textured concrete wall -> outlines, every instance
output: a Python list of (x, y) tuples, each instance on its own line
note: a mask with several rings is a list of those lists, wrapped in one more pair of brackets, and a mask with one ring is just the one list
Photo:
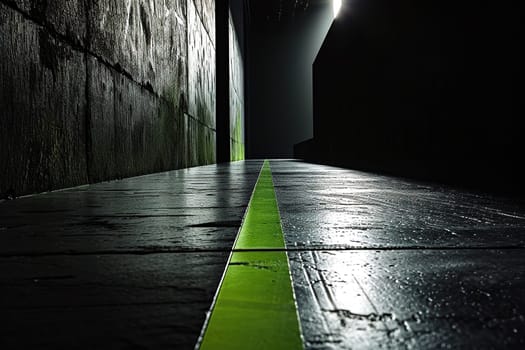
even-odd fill
[(191, 165), (215, 162), (215, 145), (216, 111), (215, 98), (216, 93), (215, 86), (215, 57), (214, 30), (215, 26), (213, 2), (202, 0), (196, 0), (195, 3), (188, 1), (188, 77), (189, 83), (188, 88), (189, 100), (188, 113), (196, 118), (187, 125), (189, 132), (197, 132), (196, 138), (192, 136), (190, 140), (196, 151), (189, 156)]
[[(38, 22), (44, 14), (20, 1), (20, 7), (27, 8), (27, 12), (16, 11), (0, 2), (0, 170), (0, 192), (7, 192), (13, 189), (17, 193), (25, 193), (75, 185), (87, 182), (85, 113), (86, 107), (86, 72), (85, 55), (72, 45), (63, 41), (54, 29), (45, 30)], [(49, 26), (55, 28), (53, 24), (59, 16), (49, 15)], [(81, 37), (83, 33), (80, 27), (79, 34), (69, 33), (70, 36)]]
[(58, 0), (52, 1), (0, 0), (0, 169), (0, 193), (14, 192), (19, 195), (72, 186), (92, 182), (215, 162), (215, 93), (214, 2), (210, 0)]
[(244, 107), (244, 87), (243, 64), (243, 59), (240, 48), (240, 44), (236, 32), (231, 13), (230, 12), (229, 21), (229, 78), (230, 82), (229, 86), (230, 112), (230, 159), (233, 161), (245, 159), (244, 116), (245, 118)]

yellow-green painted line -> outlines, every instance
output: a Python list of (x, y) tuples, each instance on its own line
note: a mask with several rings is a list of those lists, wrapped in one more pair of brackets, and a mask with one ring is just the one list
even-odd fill
[[(265, 161), (262, 168), (246, 213), (212, 308), (197, 346), (200, 350), (231, 349), (279, 349), (294, 350), (303, 348), (300, 328), (291, 280), (288, 257), (285, 249), (285, 245), (269, 162)], [(237, 251), (247, 248), (251, 251)]]

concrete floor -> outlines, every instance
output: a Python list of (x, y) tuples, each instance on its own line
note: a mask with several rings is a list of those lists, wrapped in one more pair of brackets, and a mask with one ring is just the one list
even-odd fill
[[(282, 221), (306, 349), (445, 348), (525, 348), (525, 202), (355, 171), (294, 161), (272, 161), (271, 165)], [(0, 348), (158, 348), (193, 349), (218, 285), (263, 161), (247, 161), (223, 165), (193, 168), (110, 182), (0, 202), (0, 310), (3, 325), (0, 329)]]

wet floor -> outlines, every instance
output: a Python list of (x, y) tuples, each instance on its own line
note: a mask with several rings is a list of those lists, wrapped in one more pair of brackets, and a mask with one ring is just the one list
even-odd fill
[(289, 253), (300, 318), (307, 349), (447, 348), (502, 349), (525, 347), (525, 202), (479, 194), (402, 179), (343, 169), (299, 162), (273, 161), (272, 166), (283, 226), (288, 247), (297, 250)]
[(226, 165), (199, 167), (99, 184), (0, 203), (0, 311), (3, 325), (0, 329), (0, 349), (21, 348), (77, 348), (94, 349), (149, 348), (192, 349), (195, 343), (214, 295), (258, 175), (262, 162), (245, 162)]
[[(445, 348), (524, 348), (525, 339), (525, 202), (367, 173), (294, 161), (272, 161), (271, 165), (306, 349)], [(0, 331), (0, 348), (162, 348), (193, 349), (214, 296), (263, 161), (248, 161), (224, 165), (193, 168), (104, 183), (8, 201), (0, 202), (0, 310), (4, 324)]]

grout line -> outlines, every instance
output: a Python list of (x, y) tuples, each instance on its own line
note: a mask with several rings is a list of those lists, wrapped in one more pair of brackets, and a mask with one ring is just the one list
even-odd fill
[[(203, 27), (207, 37), (211, 44), (214, 50), (216, 50), (216, 45), (215, 40), (212, 40), (212, 37), (208, 30), (210, 30), (204, 22), (203, 17), (203, 16), (201, 12), (205, 10), (203, 8), (199, 9), (198, 10), (194, 0), (189, 0), (192, 2), (199, 21), (202, 26)], [(214, 15), (215, 17), (215, 6), (213, 9)], [(187, 10), (188, 12), (188, 5), (186, 5)], [(186, 20), (187, 22), (187, 18), (186, 16)], [(188, 25), (185, 26), (188, 27)]]
[[(282, 228), (278, 230), (270, 225), (281, 224), (269, 163), (267, 159), (263, 164), (251, 198), (220, 284), (195, 349), (251, 348), (256, 349), (278, 348), (289, 349), (303, 349), (303, 339), (291, 277), (289, 260), (286, 251)], [(257, 246), (257, 243), (265, 245), (275, 245), (278, 249), (266, 255), (258, 255), (256, 250), (235, 248)], [(259, 329), (262, 323), (266, 326)]]
[(249, 251), (261, 252), (268, 251), (289, 251), (293, 252), (323, 251), (381, 251), (424, 250), (499, 250), (510, 250), (514, 249), (516, 250), (525, 249), (525, 246), (521, 245), (512, 245), (508, 246), (465, 246), (461, 247), (447, 246), (409, 246), (405, 247), (401, 246), (381, 247), (363, 247), (347, 246), (349, 247), (341, 246), (324, 246), (280, 248), (243, 248), (233, 250), (238, 252)]
[(306, 343), (306, 339), (304, 335), (303, 328), (299, 311), (298, 299), (296, 293), (294, 280), (293, 278), (292, 267), (290, 263), (290, 258), (288, 253), (284, 230), (283, 228), (280, 208), (276, 190), (275, 189), (275, 185), (274, 178), (271, 172), (271, 163), (272, 162), (268, 161), (268, 166), (270, 170), (272, 187), (273, 195), (276, 203), (276, 207), (279, 223), (279, 227), (282, 235), (285, 252), (289, 278), (291, 286), (292, 297), (295, 308), (295, 312), (298, 326), (299, 330), (299, 335), (301, 342), (303, 350), (304, 348), (304, 344)]
[(216, 128), (214, 128), (208, 125), (191, 114), (184, 112), (183, 114), (189, 118), (196, 122), (202, 126), (203, 126), (214, 132), (216, 132)]
[[(93, 147), (92, 146), (92, 134), (91, 129), (92, 125), (91, 86), (92, 81), (91, 70), (91, 66), (89, 62), (89, 54), (87, 49), (83, 52), (85, 63), (85, 70), (86, 74), (85, 85), (85, 100), (86, 104), (85, 109), (85, 119), (84, 123), (85, 131), (84, 130), (85, 140), (84, 144), (85, 146), (86, 178), (88, 183), (92, 182), (93, 175), (92, 163), (91, 159)], [(91, 40), (91, 30), (90, 30), (88, 14), (90, 9), (89, 0), (84, 0), (83, 2), (86, 25), (86, 30), (85, 39), (88, 44)]]
[[(15, 3), (7, 2), (4, 0), (0, 0), (0, 3), (21, 15), (21, 16), (46, 30), (51, 37), (64, 43), (70, 46), (71, 49), (83, 53), (87, 56), (91, 56), (103, 65), (121, 75), (125, 77), (131, 82), (150, 93), (155, 97), (167, 103), (172, 103), (169, 100), (154, 90), (150, 82), (140, 82), (134, 78), (132, 74), (124, 69), (119, 63), (112, 63), (100, 55), (90, 50), (87, 46), (90, 42), (91, 33), (89, 31), (89, 25), (88, 14), (86, 11), (86, 17), (87, 19), (85, 43), (83, 44), (59, 32), (48, 22), (45, 19), (41, 20), (27, 13), (16, 5)], [(201, 121), (196, 117), (188, 113), (184, 113), (192, 119), (211, 130), (215, 132), (215, 129)]]
[(200, 333), (194, 348), (198, 350), (202, 344), (204, 337), (210, 321), (211, 316), (217, 302), (221, 288), (225, 279), (232, 257), (235, 251), (234, 247), (236, 246), (241, 231), (248, 212), (256, 189), (264, 167), (264, 161), (259, 171), (257, 179), (253, 187), (252, 192), (242, 219), (238, 229), (237, 234), (230, 250), (229, 251), (230, 253), (220, 280), (211, 304), (210, 309), (206, 313), (206, 317), (204, 322)]
[[(134, 79), (130, 72), (127, 71), (117, 63), (113, 64), (101, 56), (90, 50), (84, 45), (65, 35), (56, 30), (51, 24), (44, 19), (40, 20), (30, 14), (19, 8), (16, 4), (7, 2), (0, 0), (0, 3), (18, 13), (24, 18), (45, 29), (54, 40), (59, 40), (70, 46), (71, 49), (90, 55), (105, 66), (114, 70), (127, 78), (132, 82), (151, 93), (158, 98), (165, 100), (165, 99), (155, 92), (150, 84), (138, 81)], [(88, 31), (87, 27), (85, 31)], [(88, 38), (84, 39), (88, 41)]]
[(346, 251), (440, 251), (451, 251), (456, 250), (460, 251), (473, 250), (524, 250), (525, 246), (489, 246), (485, 247), (348, 247), (344, 248), (334, 247), (289, 248), (266, 248), (230, 249), (226, 248), (222, 249), (202, 249), (198, 248), (180, 249), (140, 250), (135, 250), (131, 249), (127, 250), (82, 251), (74, 251), (31, 253), (10, 253), (0, 254), (0, 258), (27, 257), (67, 256), (105, 255), (142, 255), (165, 254), (180, 254), (203, 253), (223, 253), (250, 252), (317, 252)]
[[(308, 262), (304, 259), (303, 254), (298, 254), (299, 266), (300, 272), (303, 276), (306, 282), (307, 288), (311, 296), (318, 308), (317, 313), (321, 315), (320, 317), (322, 325), (323, 331), (328, 334), (329, 333), (329, 329), (328, 325), (329, 321), (325, 313), (322, 312), (324, 304), (322, 299), (330, 301), (330, 299), (327, 293), (327, 286), (323, 284), (318, 288), (314, 288), (314, 283), (315, 283), (310, 274), (316, 274), (319, 279), (321, 279), (320, 275), (320, 271), (314, 268), (309, 271), (307, 269)], [(313, 252), (302, 252), (306, 255), (306, 253), (312, 253), (308, 255), (310, 255), (313, 261)], [(299, 316), (299, 320), (301, 320), (299, 310), (296, 298), (296, 303)], [(306, 345), (307, 340), (303, 334), (303, 341)]]

